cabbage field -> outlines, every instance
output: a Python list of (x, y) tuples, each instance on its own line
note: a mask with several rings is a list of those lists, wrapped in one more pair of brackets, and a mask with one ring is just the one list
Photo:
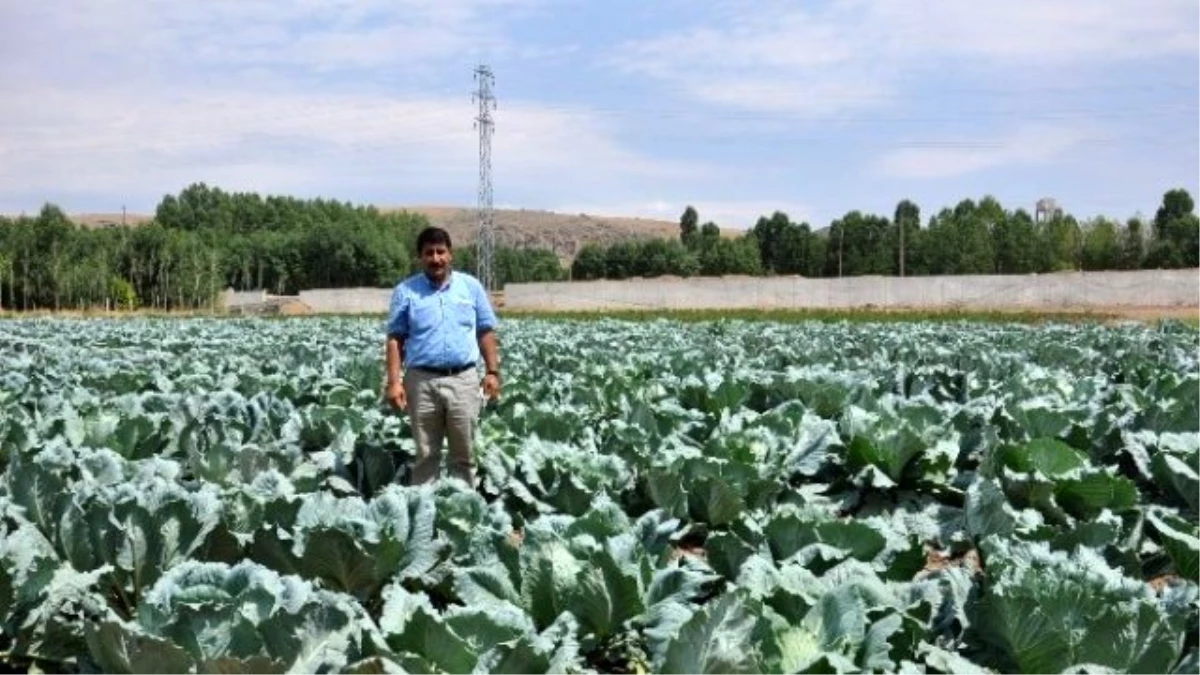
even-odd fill
[(1187, 325), (900, 323), (507, 319), (501, 328), (505, 394), (482, 411), (477, 491), (454, 479), (415, 488), (405, 483), (413, 445), (406, 419), (381, 404), (383, 343), (379, 319), (322, 317), (284, 320), (142, 318), (118, 320), (47, 318), (0, 321), (0, 671), (135, 672), (664, 672), (1198, 672), (1200, 377), (1197, 330)]

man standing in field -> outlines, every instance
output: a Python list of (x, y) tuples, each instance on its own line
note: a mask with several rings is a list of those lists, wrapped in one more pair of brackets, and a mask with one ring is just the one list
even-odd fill
[(482, 381), (483, 397), (498, 399), (501, 387), (498, 346), (495, 331), (498, 320), (485, 290), (476, 278), (462, 271), (451, 271), (452, 247), (450, 235), (441, 228), (429, 227), (419, 234), (416, 245), (423, 271), (404, 279), (393, 289), (386, 329), (386, 398), (394, 409), (408, 412), (417, 447), (418, 456), (412, 470), (411, 484), (430, 482), (438, 476), (444, 439), (448, 440), (452, 474), (474, 485), (473, 445), (482, 401), (477, 366), (481, 355), (487, 371)]

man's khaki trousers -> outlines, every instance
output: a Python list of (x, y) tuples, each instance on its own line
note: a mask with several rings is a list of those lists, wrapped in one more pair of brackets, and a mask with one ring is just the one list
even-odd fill
[(478, 423), (482, 397), (477, 370), (470, 368), (456, 375), (443, 376), (416, 369), (406, 370), (404, 377), (408, 413), (417, 447), (417, 458), (413, 466), (411, 481), (413, 485), (429, 482), (437, 478), (441, 464), (443, 441), (448, 440), (451, 474), (474, 486), (473, 442)]

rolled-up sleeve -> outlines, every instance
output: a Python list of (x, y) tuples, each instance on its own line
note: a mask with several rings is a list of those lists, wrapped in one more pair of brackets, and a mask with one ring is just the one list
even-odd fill
[(409, 300), (403, 285), (397, 285), (393, 291), (389, 307), (389, 313), (385, 328), (388, 336), (407, 337), (409, 328), (408, 323), (408, 308)]
[(488, 295), (481, 284), (477, 282), (471, 284), (476, 313), (476, 322), (477, 332), (481, 333), (495, 329), (498, 322), (497, 317), (492, 306)]

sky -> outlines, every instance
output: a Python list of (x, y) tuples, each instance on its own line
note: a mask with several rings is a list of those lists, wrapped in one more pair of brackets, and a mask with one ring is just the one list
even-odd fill
[(49, 201), (70, 212), (151, 213), (162, 198), (200, 181), (222, 189), (395, 206), (476, 204), (480, 169), (474, 68), (485, 63), (494, 72), (493, 199), (496, 207), (677, 220), (687, 205), (724, 228), (746, 227), (778, 210), (819, 229), (852, 209), (890, 217), (901, 199), (916, 201), (924, 219), (967, 198), (996, 197), (1007, 209), (1032, 208), (1038, 198), (1052, 197), (1077, 218), (1152, 216), (1165, 191), (1180, 186), (1200, 198), (1200, 10), (1195, 0), (655, 0), (88, 0), (0, 0), (0, 213), (34, 212)]

